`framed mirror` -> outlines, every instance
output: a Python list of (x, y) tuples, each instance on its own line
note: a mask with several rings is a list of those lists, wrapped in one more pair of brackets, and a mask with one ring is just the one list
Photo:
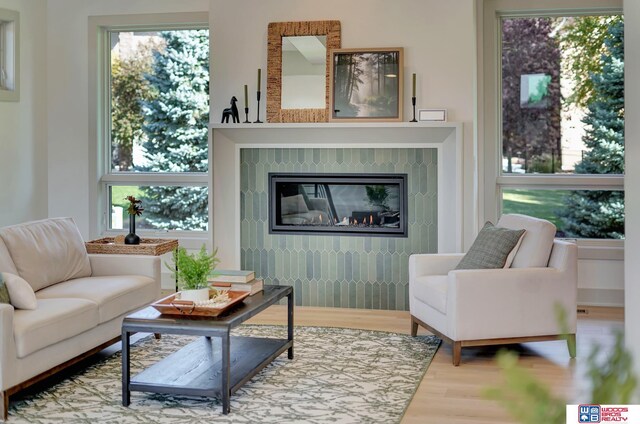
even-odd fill
[(280, 22), (268, 24), (267, 104), (267, 122), (327, 122), (329, 118), (329, 81), (330, 51), (341, 47), (341, 30), (340, 21), (325, 21)]

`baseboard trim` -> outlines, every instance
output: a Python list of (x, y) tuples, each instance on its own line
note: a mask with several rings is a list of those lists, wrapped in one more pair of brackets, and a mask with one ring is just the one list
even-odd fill
[(625, 302), (624, 297), (624, 290), (620, 289), (602, 289), (580, 288), (578, 290), (578, 304), (586, 306), (615, 307), (624, 307)]

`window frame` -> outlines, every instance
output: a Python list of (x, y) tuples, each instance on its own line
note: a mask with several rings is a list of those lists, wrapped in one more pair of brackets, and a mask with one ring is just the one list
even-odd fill
[(155, 230), (139, 229), (137, 233), (148, 236), (168, 236), (186, 240), (193, 239), (195, 244), (209, 241), (212, 233), (212, 203), (211, 176), (212, 150), (210, 133), (208, 130), (208, 157), (209, 167), (207, 172), (162, 173), (123, 171), (113, 171), (111, 164), (111, 94), (110, 37), (111, 32), (134, 31), (138, 32), (170, 30), (210, 29), (208, 12), (194, 12), (190, 13), (101, 16), (89, 17), (89, 95), (90, 175), (95, 175), (95, 180), (90, 182), (90, 234), (92, 238), (122, 234), (123, 230), (110, 230), (110, 187), (115, 186), (176, 186), (187, 187), (191, 186), (206, 187), (208, 191), (208, 231), (168, 230)]
[[(591, 0), (540, 0), (527, 4), (512, 0), (485, 0), (483, 4), (481, 44), (482, 48), (481, 72), (482, 88), (480, 92), (483, 102), (479, 105), (484, 108), (481, 125), (479, 132), (483, 136), (479, 148), (481, 155), (480, 176), (484, 183), (481, 194), (481, 205), (478, 224), (490, 219), (494, 222), (501, 216), (503, 203), (502, 198), (503, 190), (513, 189), (584, 190), (609, 190), (624, 191), (624, 175), (616, 174), (603, 175), (593, 174), (511, 174), (502, 172), (502, 99), (501, 92), (502, 76), (501, 23), (503, 18), (549, 17), (623, 14), (622, 2), (618, 0), (595, 1)], [(608, 239), (577, 239), (579, 245), (597, 249), (624, 246), (624, 240)]]
[(0, 8), (0, 70), (4, 69), (7, 76), (11, 78), (12, 82), (12, 86), (4, 88), (1, 84), (0, 86), (0, 101), (13, 102), (18, 102), (20, 98), (20, 36), (19, 12), (11, 10)]

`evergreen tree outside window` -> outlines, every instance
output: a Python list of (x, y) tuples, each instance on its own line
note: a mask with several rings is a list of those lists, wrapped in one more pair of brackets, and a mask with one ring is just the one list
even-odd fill
[(557, 224), (559, 237), (606, 239), (624, 239), (624, 56), (623, 47), (624, 21), (621, 15), (567, 16), (523, 16), (503, 16), (499, 19), (501, 31), (501, 144), (502, 161), (497, 181), (502, 213), (522, 213), (548, 219)]
[(209, 112), (209, 30), (192, 28), (157, 31), (132, 29), (109, 31), (110, 51), (110, 106), (109, 175), (115, 176), (102, 179), (114, 181), (106, 184), (110, 210), (109, 229), (121, 229), (127, 222), (119, 216), (125, 213), (123, 206), (126, 195), (133, 195), (143, 201), (145, 212), (138, 221), (138, 229), (146, 230), (208, 231), (208, 134)]

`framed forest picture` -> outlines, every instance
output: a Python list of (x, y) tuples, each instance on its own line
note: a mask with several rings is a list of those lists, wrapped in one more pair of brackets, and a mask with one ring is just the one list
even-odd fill
[(330, 121), (336, 122), (371, 121), (402, 121), (403, 65), (403, 48), (373, 48), (369, 49), (336, 49), (331, 51), (330, 82)]

